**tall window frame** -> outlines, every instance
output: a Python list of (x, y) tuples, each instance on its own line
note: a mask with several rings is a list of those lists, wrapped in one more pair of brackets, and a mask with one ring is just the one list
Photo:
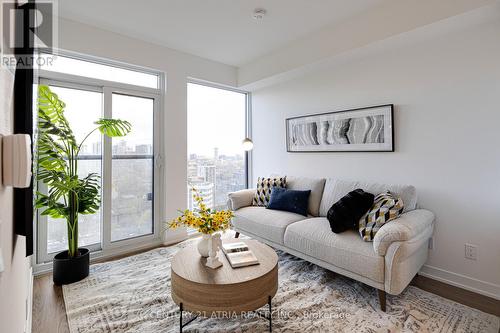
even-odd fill
[[(102, 176), (101, 182), (100, 243), (84, 246), (91, 250), (91, 259), (129, 252), (141, 248), (153, 246), (162, 242), (162, 225), (164, 218), (164, 189), (163, 182), (164, 178), (163, 155), (163, 132), (161, 128), (164, 117), (165, 73), (138, 66), (62, 50), (59, 50), (53, 54), (87, 62), (154, 75), (158, 76), (158, 88), (153, 88), (106, 80), (39, 69), (36, 73), (38, 83), (57, 87), (82, 90), (102, 93), (103, 101), (102, 109), (104, 118), (112, 118), (113, 95), (122, 95), (153, 100), (153, 135), (152, 168), (153, 204), (152, 233), (128, 238), (121, 240), (112, 240), (111, 229), (112, 214), (111, 210), (112, 200), (112, 162), (113, 158), (112, 139), (106, 136), (102, 136), (102, 160), (101, 164)], [(36, 242), (35, 271), (42, 272), (50, 269), (50, 263), (56, 253), (48, 253), (47, 246), (48, 229), (47, 218), (38, 212), (36, 217), (37, 223)], [(43, 184), (39, 184), (40, 190), (44, 190)]]
[[(207, 87), (229, 91), (245, 95), (245, 113), (244, 118), (245, 122), (244, 127), (245, 138), (241, 138), (241, 141), (246, 138), (252, 139), (252, 97), (251, 92), (244, 90), (199, 79), (193, 78), (188, 78), (186, 88), (189, 84), (193, 84)], [(245, 181), (244, 188), (246, 189), (250, 188), (250, 185), (252, 181), (252, 150), (244, 152), (244, 161)], [(192, 236), (199, 233), (194, 229), (188, 229), (188, 234)]]

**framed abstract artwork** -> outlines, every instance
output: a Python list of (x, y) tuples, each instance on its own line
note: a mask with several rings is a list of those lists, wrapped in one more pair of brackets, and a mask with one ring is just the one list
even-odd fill
[(339, 111), (295, 117), (286, 119), (286, 143), (288, 152), (394, 152), (394, 141), (393, 104), (384, 105)]

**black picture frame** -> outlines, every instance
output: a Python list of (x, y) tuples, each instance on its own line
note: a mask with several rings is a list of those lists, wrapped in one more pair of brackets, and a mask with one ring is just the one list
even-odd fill
[[(290, 153), (314, 153), (337, 152), (395, 152), (394, 117), (394, 104), (379, 105), (343, 110), (332, 111), (328, 112), (291, 117), (285, 119), (286, 138), (286, 151)], [(330, 117), (345, 117), (346, 120), (350, 114), (354, 116), (359, 113), (359, 117), (367, 117), (370, 111), (374, 111), (373, 115), (382, 115), (384, 118), (384, 142), (380, 143), (364, 144), (360, 143), (356, 144), (324, 144), (304, 145), (300, 149), (296, 144), (294, 150), (291, 144), (291, 129), (292, 123), (308, 119), (312, 122), (314, 118), (322, 119)]]

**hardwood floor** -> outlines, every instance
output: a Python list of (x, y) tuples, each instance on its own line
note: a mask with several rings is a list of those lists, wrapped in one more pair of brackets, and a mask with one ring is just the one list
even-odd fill
[(48, 274), (34, 278), (33, 295), (33, 304), (32, 333), (69, 333), (69, 329), (66, 314), (62, 291), (62, 287), (53, 285), (51, 274)]
[[(62, 287), (53, 285), (51, 273), (34, 278), (33, 295), (33, 310), (32, 333), (69, 333), (69, 329), (66, 314), (62, 291)], [(413, 279), (411, 284), (427, 291), (480, 310), (500, 317), (500, 301), (486, 296), (481, 295), (428, 278), (422, 276), (418, 276)], [(131, 255), (148, 250), (143, 250), (129, 255)], [(121, 256), (112, 259), (115, 260), (125, 256)]]
[(500, 317), (500, 300), (481, 295), (464, 289), (425, 277), (419, 275), (413, 279), (411, 284), (421, 289), (471, 307)]
[[(32, 333), (70, 333), (68, 324), (63, 296), (62, 287), (53, 285), (52, 274), (44, 274), (34, 278), (33, 293), (32, 320)], [(148, 248), (132, 252), (125, 255), (119, 255), (107, 260), (97, 260), (93, 263), (121, 259), (121, 258), (134, 255), (142, 252), (146, 252), (160, 246), (155, 246)]]

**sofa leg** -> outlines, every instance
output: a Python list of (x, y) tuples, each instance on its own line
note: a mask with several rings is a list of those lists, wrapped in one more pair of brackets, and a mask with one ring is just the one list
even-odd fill
[(386, 292), (383, 290), (378, 289), (378, 296), (379, 300), (380, 308), (383, 312), (386, 312)]
[(238, 232), (235, 233), (235, 238), (239, 238), (240, 233)]

